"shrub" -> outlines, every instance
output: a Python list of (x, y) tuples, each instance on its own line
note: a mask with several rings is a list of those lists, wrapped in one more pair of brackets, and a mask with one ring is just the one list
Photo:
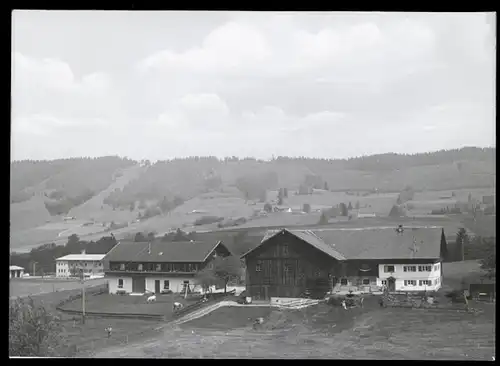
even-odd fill
[(9, 356), (39, 356), (43, 357), (58, 356), (57, 348), (60, 343), (59, 334), (60, 327), (58, 322), (58, 318), (49, 313), (44, 306), (35, 304), (30, 297), (27, 301), (20, 299), (11, 302), (9, 309)]

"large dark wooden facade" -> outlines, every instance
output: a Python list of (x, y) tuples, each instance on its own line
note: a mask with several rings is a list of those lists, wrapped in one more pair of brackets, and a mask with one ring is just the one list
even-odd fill
[(317, 286), (324, 286), (326, 291), (331, 285), (331, 280), (335, 275), (338, 265), (337, 261), (321, 251), (288, 232), (284, 231), (268, 240), (262, 245), (246, 255), (245, 260), (247, 269), (246, 290), (255, 300), (263, 300), (272, 297), (298, 297), (307, 290)]

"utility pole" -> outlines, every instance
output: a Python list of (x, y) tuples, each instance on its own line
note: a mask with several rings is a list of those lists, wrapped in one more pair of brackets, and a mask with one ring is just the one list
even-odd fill
[(85, 288), (84, 275), (83, 268), (80, 269), (81, 273), (82, 289), (82, 324), (85, 324)]

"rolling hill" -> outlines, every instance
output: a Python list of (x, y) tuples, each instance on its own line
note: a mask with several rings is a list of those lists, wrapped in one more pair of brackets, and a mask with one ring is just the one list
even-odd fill
[[(246, 158), (191, 157), (145, 164), (117, 157), (63, 159), (51, 161), (23, 161), (11, 163), (11, 247), (33, 246), (35, 242), (48, 242), (51, 233), (58, 233), (54, 240), (63, 240), (59, 233), (77, 232), (83, 221), (92, 220), (102, 227), (101, 223), (126, 222), (129, 227), (114, 230), (115, 235), (135, 231), (153, 231), (160, 233), (175, 227), (211, 230), (217, 225), (192, 226), (200, 214), (192, 214), (192, 210), (201, 210), (207, 215), (220, 216), (226, 218), (249, 217), (263, 206), (262, 202), (276, 199), (278, 188), (287, 188), (291, 192), (304, 187), (328, 189), (323, 195), (292, 195), (287, 198), (287, 205), (299, 208), (305, 203), (321, 207), (350, 201), (355, 202), (361, 200), (366, 212), (377, 211), (386, 216), (398, 192), (410, 185), (417, 192), (470, 189), (493, 189), (496, 174), (495, 161), (495, 148), (464, 148), (460, 149), (411, 155), (386, 154), (346, 159), (322, 159), (278, 157), (269, 161)], [(296, 225), (307, 218), (273, 216), (268, 218), (255, 218), (242, 226)], [(69, 223), (57, 229), (46, 222), (62, 222), (61, 215), (75, 216), (80, 222)], [(416, 202), (415, 206), (426, 213), (430, 205)], [(89, 229), (80, 231), (85, 238), (95, 237)], [(434, 199), (434, 206), (447, 205)], [(317, 214), (312, 214), (310, 220), (315, 221)], [(138, 217), (142, 217), (141, 222), (134, 222)], [(253, 206), (248, 200), (259, 203)], [(377, 197), (367, 194), (377, 192)]]

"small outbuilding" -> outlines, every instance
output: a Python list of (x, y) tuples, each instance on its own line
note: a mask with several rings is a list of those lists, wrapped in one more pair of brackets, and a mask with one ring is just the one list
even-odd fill
[(12, 265), (10, 267), (10, 278), (20, 278), (24, 276), (24, 268), (18, 266)]

